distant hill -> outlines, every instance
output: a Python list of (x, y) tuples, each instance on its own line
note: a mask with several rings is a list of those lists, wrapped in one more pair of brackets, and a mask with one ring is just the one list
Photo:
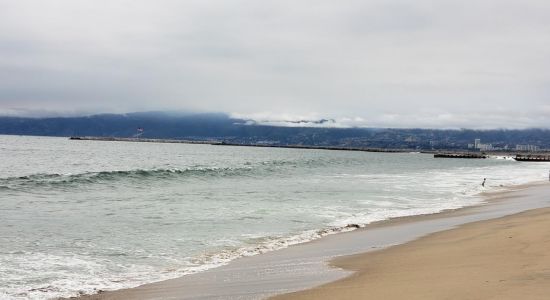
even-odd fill
[[(550, 131), (546, 129), (506, 130), (465, 130), (405, 129), (361, 128), (323, 128), (301, 127), (283, 127), (258, 125), (248, 120), (232, 118), (225, 114), (176, 114), (157, 112), (114, 114), (105, 114), (77, 117), (32, 118), (10, 117), (0, 117), (0, 134), (17, 135), (62, 136), (95, 136), (130, 137), (136, 134), (138, 128), (143, 128), (142, 137), (149, 138), (206, 140), (221, 140), (237, 143), (258, 143), (286, 145), (291, 144), (385, 148), (406, 149), (465, 149), (478, 138), (484, 143), (491, 143), (494, 147), (513, 148), (518, 144), (527, 144), (550, 149)], [(327, 120), (320, 120), (319, 125)]]

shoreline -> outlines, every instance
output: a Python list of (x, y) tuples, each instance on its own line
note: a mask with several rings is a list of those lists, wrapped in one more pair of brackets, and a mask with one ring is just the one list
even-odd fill
[[(388, 249), (397, 244), (401, 245), (433, 233), (450, 229), (463, 224), (500, 217), (535, 208), (549, 206), (550, 203), (532, 203), (531, 208), (510, 199), (519, 197), (522, 191), (532, 191), (538, 188), (548, 189), (544, 181), (531, 184), (514, 186), (498, 191), (481, 194), (487, 201), (477, 205), (443, 211), (438, 213), (401, 217), (375, 222), (357, 230), (330, 235), (308, 242), (291, 246), (287, 248), (254, 256), (238, 258), (223, 266), (198, 273), (168, 280), (143, 285), (133, 288), (103, 292), (93, 295), (77, 297), (79, 299), (122, 299), (127, 298), (144, 299), (177, 297), (183, 299), (232, 297), (239, 294), (242, 299), (257, 299), (315, 287), (328, 282), (333, 282), (352, 275), (350, 271), (329, 267), (328, 262), (336, 257), (372, 251), (382, 248)], [(306, 266), (299, 269), (296, 278), (285, 279), (288, 272), (294, 272), (291, 267), (283, 265), (297, 262)], [(358, 236), (369, 236), (375, 235), (373, 243), (365, 245), (353, 241)], [(264, 273), (266, 269), (274, 269), (276, 274), (257, 279), (257, 275), (248, 276), (252, 273)], [(337, 247), (328, 251), (324, 249), (329, 244), (333, 246), (343, 241), (348, 244), (348, 250)], [(376, 237), (387, 232), (395, 238)], [(314, 258), (308, 260), (308, 251), (312, 251)], [(244, 277), (241, 283), (233, 277)], [(407, 227), (416, 227), (408, 233)], [(227, 289), (228, 280), (233, 289)], [(256, 288), (251, 292), (249, 285)], [(212, 278), (222, 280), (217, 283)], [(311, 275), (312, 271), (319, 274)], [(307, 269), (304, 273), (302, 269)]]
[(410, 242), (375, 251), (335, 258), (329, 262), (332, 267), (354, 272), (345, 278), (305, 290), (277, 295), (268, 299), (272, 300), (333, 299), (402, 299), (404, 294), (409, 299), (546, 299), (550, 293), (550, 254), (546, 251), (550, 245), (550, 233), (546, 230), (550, 224), (550, 207), (534, 209), (503, 217), (464, 224), (456, 228), (430, 234)]

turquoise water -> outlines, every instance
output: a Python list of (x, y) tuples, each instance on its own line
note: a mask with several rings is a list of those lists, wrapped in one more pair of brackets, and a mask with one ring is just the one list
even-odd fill
[[(477, 194), (484, 190), (493, 190), (508, 185), (547, 179), (549, 164), (532, 164), (494, 159), (478, 160), (436, 159), (426, 154), (399, 154), (200, 145), (86, 141), (72, 141), (62, 138), (0, 136), (0, 299), (43, 299), (122, 288), (198, 272), (227, 263), (238, 257), (263, 253), (350, 229), (347, 224), (364, 224), (393, 217), (429, 213), (476, 204), (483, 200)], [(488, 177), (485, 189), (480, 184), (484, 177)]]

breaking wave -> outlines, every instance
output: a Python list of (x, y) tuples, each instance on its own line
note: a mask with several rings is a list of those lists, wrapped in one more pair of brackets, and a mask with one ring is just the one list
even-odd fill
[(28, 187), (47, 186), (53, 187), (58, 186), (65, 186), (85, 184), (106, 183), (106, 182), (130, 180), (171, 179), (190, 177), (213, 177), (242, 176), (252, 172), (253, 167), (238, 167), (234, 168), (228, 167), (221, 168), (213, 167), (193, 167), (195, 168), (175, 169), (149, 169), (121, 170), (94, 172), (88, 172), (77, 174), (34, 174), (25, 176), (0, 178), (0, 189), (15, 189)]
[(164, 168), (121, 170), (113, 170), (72, 174), (46, 173), (40, 173), (22, 176), (0, 178), (0, 190), (19, 190), (31, 187), (68, 187), (73, 185), (92, 184), (98, 184), (119, 181), (161, 180), (165, 179), (198, 178), (210, 178), (267, 175), (284, 169), (305, 168), (311, 168), (334, 163), (320, 159), (300, 159), (298, 160), (271, 160), (253, 163), (249, 162), (243, 164), (239, 166), (234, 166), (230, 167), (226, 166), (221, 167), (211, 166), (194, 166), (183, 168)]

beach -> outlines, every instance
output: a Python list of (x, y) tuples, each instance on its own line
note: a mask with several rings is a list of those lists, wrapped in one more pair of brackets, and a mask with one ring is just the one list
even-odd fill
[(148, 1), (0, 0), (0, 300), (112, 300), (419, 299), (550, 299), (550, 266), (547, 262), (550, 194), (550, 55), (550, 1), (327, 1)]
[[(82, 297), (82, 299), (260, 299), (275, 296), (271, 299), (500, 299), (546, 299), (550, 291), (550, 255), (546, 252), (550, 245), (550, 210), (549, 205), (550, 185), (539, 185), (519, 187), (512, 191), (487, 194), (488, 204), (430, 215), (401, 218), (375, 224), (368, 228), (330, 236), (312, 242), (265, 254), (237, 260), (226, 266), (191, 276), (145, 285), (135, 288)], [(325, 268), (311, 269), (316, 257), (330, 265)], [(300, 270), (308, 268), (311, 272), (300, 274)], [(351, 252), (360, 253), (351, 255), (340, 255)], [(303, 265), (295, 269), (290, 265)], [(284, 293), (290, 289), (298, 292)], [(326, 274), (323, 279), (318, 274)]]
[(550, 209), (546, 208), (530, 211), (506, 217), (464, 225), (456, 229), (433, 234), (409, 243), (384, 250), (337, 259), (332, 262), (332, 266), (356, 272), (344, 279), (302, 292), (292, 293), (271, 298), (275, 300), (306, 299), (548, 299), (550, 292), (550, 234)]

